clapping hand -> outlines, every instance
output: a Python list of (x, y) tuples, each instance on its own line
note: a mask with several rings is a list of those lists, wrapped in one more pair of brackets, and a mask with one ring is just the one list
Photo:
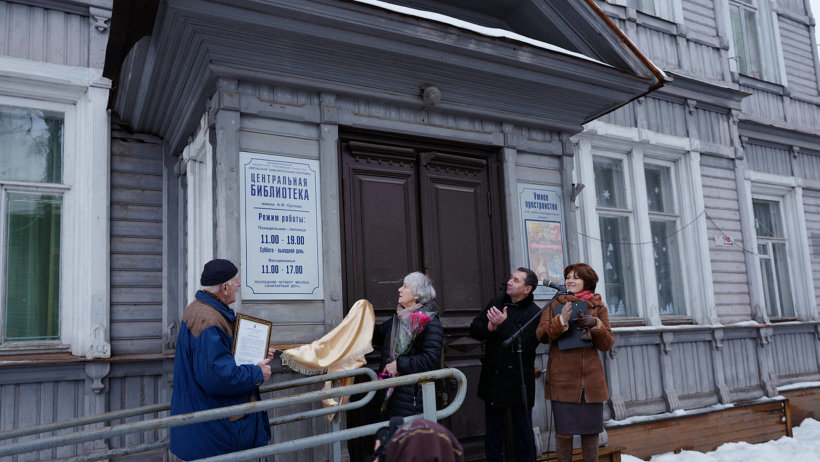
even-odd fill
[(489, 309), (487, 313), (488, 321), (488, 330), (491, 332), (495, 331), (499, 325), (503, 323), (507, 318), (507, 308), (508, 307), (504, 306), (503, 311), (497, 310), (499, 309), (494, 306)]

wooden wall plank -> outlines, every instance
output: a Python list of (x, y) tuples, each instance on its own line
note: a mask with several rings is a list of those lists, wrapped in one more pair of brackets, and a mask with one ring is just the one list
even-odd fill
[(752, 444), (771, 440), (786, 435), (784, 400), (751, 406), (742, 406), (720, 411), (625, 426), (607, 426), (609, 446), (623, 446), (623, 453), (646, 459), (656, 454), (681, 450), (711, 451), (723, 443), (735, 441), (746, 441)]
[(112, 355), (162, 353), (162, 298), (163, 276), (162, 268), (163, 244), (162, 146), (157, 144), (120, 138), (112, 138), (111, 227), (111, 333)]

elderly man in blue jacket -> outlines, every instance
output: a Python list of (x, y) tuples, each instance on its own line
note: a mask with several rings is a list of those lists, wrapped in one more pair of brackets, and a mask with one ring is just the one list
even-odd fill
[[(171, 415), (180, 414), (245, 403), (261, 399), (257, 387), (271, 376), (270, 357), (257, 364), (236, 365), (232, 352), (232, 344), (236, 315), (229, 305), (236, 300), (240, 284), (237, 267), (229, 260), (215, 259), (205, 264), (200, 280), (202, 287), (196, 294), (195, 300), (186, 308), (181, 322), (176, 349)], [(265, 445), (270, 440), (270, 428), (266, 411), (247, 414), (171, 428), (170, 451), (183, 460), (197, 459)]]

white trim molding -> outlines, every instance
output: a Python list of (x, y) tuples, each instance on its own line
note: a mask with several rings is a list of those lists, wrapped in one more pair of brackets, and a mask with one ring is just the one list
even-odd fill
[[(630, 240), (638, 244), (631, 254), (634, 267), (635, 313), (647, 326), (660, 326), (667, 318), (660, 315), (657, 291), (649, 289), (657, 286), (654, 257), (651, 244), (652, 240), (650, 214), (646, 202), (637, 199), (646, 196), (644, 168), (647, 164), (668, 166), (671, 172), (676, 206), (675, 212), (679, 237), (680, 284), (686, 313), (668, 318), (670, 322), (684, 317), (702, 325), (719, 325), (716, 311), (706, 221), (704, 200), (701, 193), (700, 153), (694, 148), (692, 139), (668, 136), (654, 136), (653, 132), (620, 127), (602, 122), (589, 123), (585, 132), (576, 136), (576, 170), (579, 182), (587, 185), (579, 199), (579, 230), (589, 238), (581, 240), (581, 254), (586, 256), (589, 264), (600, 271), (604, 264), (600, 243), (601, 234), (597, 207), (593, 156), (616, 158), (623, 162), (628, 199)], [(600, 274), (598, 289), (606, 301), (605, 276)]]
[[(16, 58), (0, 57), (0, 103), (11, 105), (60, 111), (65, 116), (63, 171), (62, 183), (65, 187), (61, 236), (60, 291), (60, 343), (70, 346), (71, 354), (88, 358), (110, 358), (110, 122), (107, 105), (111, 82), (102, 76), (102, 70), (44, 63), (38, 63)], [(54, 348), (54, 345), (42, 344), (18, 345), (16, 349), (29, 345), (30, 349)]]
[[(803, 205), (802, 187), (798, 183), (795, 177), (788, 177), (751, 171), (746, 171), (746, 189), (751, 192), (750, 200), (741, 202), (741, 206), (748, 208), (747, 212), (753, 217), (753, 199), (761, 199), (775, 201), (781, 205), (782, 216), (786, 241), (786, 248), (795, 315), (800, 321), (811, 321), (820, 320), (815, 301), (815, 289), (811, 264), (811, 254)], [(759, 270), (755, 274), (757, 280), (750, 280), (750, 290), (755, 291), (759, 300), (765, 300), (763, 292), (762, 275)], [(757, 233), (751, 233), (751, 248), (758, 249)], [(759, 269), (759, 257), (755, 251), (754, 259)], [(767, 308), (763, 307), (767, 322), (769, 319)]]

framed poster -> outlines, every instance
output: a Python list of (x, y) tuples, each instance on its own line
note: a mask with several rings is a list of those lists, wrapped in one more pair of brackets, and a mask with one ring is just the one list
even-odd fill
[(242, 254), (242, 299), (258, 300), (297, 299), (323, 299), (321, 223), (319, 170), (319, 160), (300, 159), (278, 156), (240, 152), (241, 222)]
[(521, 212), (523, 242), (526, 265), (535, 272), (539, 280), (539, 285), (535, 293), (535, 297), (551, 297), (555, 291), (543, 285), (544, 280), (550, 280), (560, 284), (563, 280), (563, 271), (566, 261), (565, 248), (563, 244), (563, 215), (561, 194), (558, 189), (534, 185), (518, 184), (519, 204)]
[(256, 364), (267, 358), (272, 328), (272, 323), (268, 321), (239, 313), (236, 318), (235, 330), (233, 340), (232, 351), (237, 365), (250, 364)]

